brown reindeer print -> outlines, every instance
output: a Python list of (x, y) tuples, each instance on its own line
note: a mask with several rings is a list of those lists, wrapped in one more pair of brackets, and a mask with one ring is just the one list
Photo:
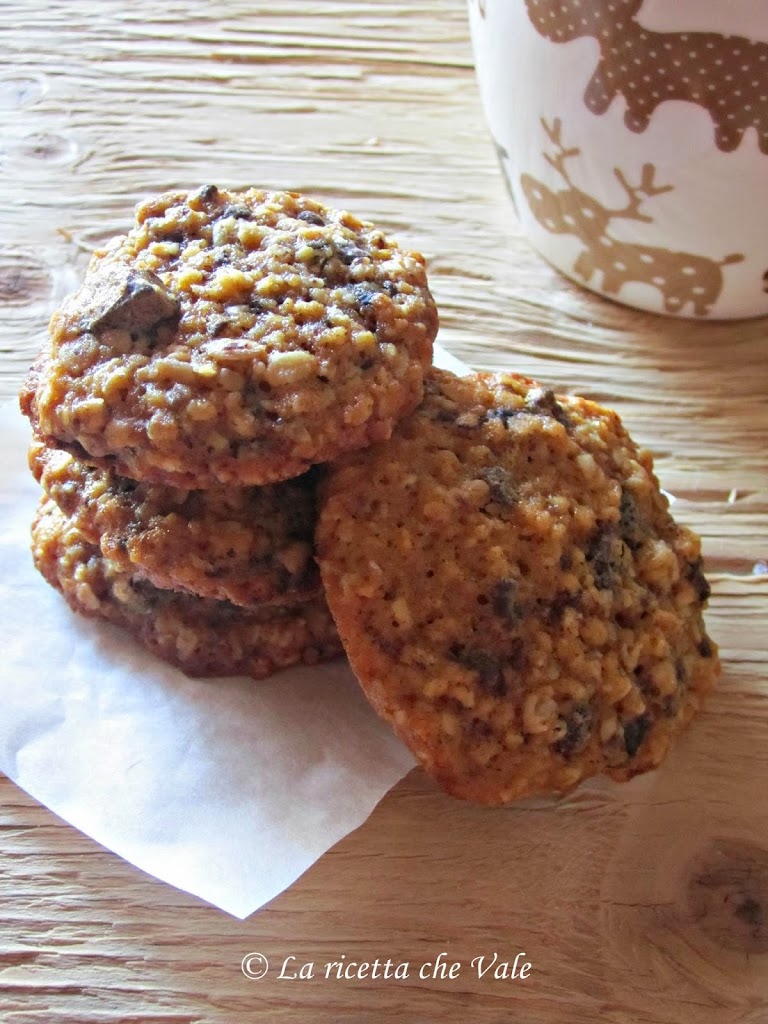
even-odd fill
[(627, 195), (626, 205), (616, 208), (606, 207), (574, 184), (566, 167), (566, 161), (580, 154), (580, 149), (563, 147), (561, 121), (557, 119), (550, 125), (542, 119), (542, 125), (554, 149), (553, 153), (543, 152), (544, 157), (568, 187), (557, 192), (528, 174), (521, 175), (520, 182), (523, 193), (537, 222), (549, 232), (576, 236), (585, 246), (574, 263), (573, 272), (587, 284), (597, 272), (601, 275), (601, 291), (616, 296), (625, 284), (632, 282), (648, 284), (659, 290), (667, 313), (681, 314), (690, 302), (695, 316), (706, 316), (723, 289), (722, 267), (744, 260), (743, 254), (730, 254), (720, 261), (694, 254), (621, 241), (609, 232), (611, 221), (623, 219), (652, 223), (652, 218), (639, 209), (643, 201), (671, 190), (669, 185), (657, 186), (654, 181), (655, 169), (651, 163), (644, 164), (638, 185), (632, 185), (618, 167), (613, 172)]
[(587, 107), (598, 116), (606, 112), (615, 98), (621, 94), (627, 103), (625, 126), (636, 133), (644, 131), (657, 107), (666, 100), (685, 100), (699, 105), (709, 112), (715, 127), (715, 144), (720, 151), (731, 152), (738, 147), (748, 127), (756, 129), (760, 151), (768, 155), (768, 44), (739, 36), (705, 32), (658, 32), (645, 29), (634, 19), (644, 0), (525, 0), (529, 18), (540, 35), (559, 44), (583, 37), (594, 37), (600, 45), (600, 59), (583, 95)]

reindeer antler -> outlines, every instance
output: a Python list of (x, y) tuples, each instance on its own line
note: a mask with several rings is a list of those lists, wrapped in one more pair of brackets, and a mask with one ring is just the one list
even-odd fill
[(641, 186), (646, 195), (650, 196), (667, 192), (673, 190), (674, 186), (670, 185), (659, 186), (659, 187), (654, 186), (653, 180), (655, 173), (655, 166), (649, 163), (643, 165), (641, 173)]
[(559, 118), (555, 118), (550, 125), (544, 117), (540, 117), (540, 122), (545, 132), (552, 143), (559, 147), (561, 146), (561, 140), (562, 120)]
[(568, 185), (573, 186), (565, 166), (565, 161), (569, 158), (580, 154), (580, 149), (575, 147), (565, 148), (562, 143), (562, 123), (560, 118), (555, 118), (550, 126), (542, 116), (541, 123), (547, 136), (556, 148), (555, 156), (544, 151), (543, 155), (545, 159), (565, 181)]
[(651, 222), (652, 218), (638, 211), (643, 197), (651, 197), (673, 190), (673, 185), (656, 186), (654, 182), (655, 168), (653, 164), (647, 163), (642, 166), (640, 183), (636, 186), (632, 186), (619, 168), (614, 168), (614, 172), (619, 182), (627, 193), (629, 201), (626, 207), (612, 212), (613, 216), (622, 216), (628, 219), (633, 219), (645, 222)]

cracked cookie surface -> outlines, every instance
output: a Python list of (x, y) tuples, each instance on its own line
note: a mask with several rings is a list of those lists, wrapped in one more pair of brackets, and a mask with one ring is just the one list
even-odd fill
[(93, 467), (63, 451), (33, 440), (28, 461), (37, 480), (89, 543), (99, 545), (104, 556), (121, 569), (145, 578), (160, 588), (178, 590), (247, 607), (265, 603), (292, 604), (318, 595), (322, 590), (319, 573), (313, 556), (315, 509), (313, 474), (269, 486), (238, 488), (220, 486), (200, 491), (134, 481), (102, 467)]
[(123, 627), (154, 654), (193, 676), (249, 675), (257, 680), (297, 663), (314, 664), (334, 657), (342, 651), (333, 621), (322, 596), (298, 605), (245, 609), (232, 604), (161, 589), (121, 568), (104, 556), (96, 545), (90, 544), (50, 498), (42, 498), (32, 529), (32, 551), (35, 565), (48, 582), (62, 594), (73, 611)]
[(717, 650), (706, 634), (701, 612), (709, 595), (697, 536), (674, 522), (654, 475), (650, 454), (638, 450), (614, 413), (584, 399), (557, 396), (535, 382), (510, 374), (474, 374), (463, 379), (433, 368), (427, 379), (424, 403), (397, 427), (390, 442), (339, 460), (321, 484), (317, 550), (327, 597), (352, 665), (370, 701), (411, 748), (426, 771), (452, 795), (494, 805), (531, 794), (566, 791), (586, 777), (602, 772), (620, 781), (658, 766), (675, 737), (695, 715), (718, 673)]
[(437, 326), (437, 312), (427, 285), (423, 257), (400, 248), (373, 225), (294, 193), (256, 190), (233, 193), (210, 185), (191, 193), (169, 192), (139, 204), (133, 229), (93, 255), (82, 287), (52, 317), (50, 338), (22, 389), (21, 404), (41, 438), (132, 478), (193, 488), (270, 483), (300, 475), (310, 466), (388, 437), (396, 421), (418, 404)]

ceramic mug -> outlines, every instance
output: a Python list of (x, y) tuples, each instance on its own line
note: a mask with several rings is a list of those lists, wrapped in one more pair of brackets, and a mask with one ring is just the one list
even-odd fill
[(538, 252), (567, 276), (596, 292), (634, 307), (671, 315), (715, 319), (768, 315), (768, 0), (548, 0), (469, 0), (470, 22), (481, 99), (523, 230)]

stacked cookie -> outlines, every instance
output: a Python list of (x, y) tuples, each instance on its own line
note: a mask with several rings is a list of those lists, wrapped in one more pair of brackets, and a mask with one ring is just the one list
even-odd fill
[(402, 251), (372, 226), (294, 194), (251, 190), (235, 195), (212, 187), (165, 195), (140, 205), (134, 230), (94, 256), (83, 287), (53, 318), (50, 342), (28, 378), (21, 404), (36, 429), (29, 460), (46, 493), (33, 528), (33, 553), (39, 569), (77, 611), (122, 624), (159, 655), (195, 674), (247, 673), (257, 678), (296, 661), (315, 662), (344, 649), (373, 707), (403, 737), (427, 772), (452, 795), (493, 805), (531, 794), (566, 790), (597, 772), (622, 780), (655, 767), (700, 707), (717, 675), (719, 659), (701, 618), (709, 594), (696, 536), (674, 523), (647, 454), (638, 450), (613, 412), (513, 374), (456, 376), (430, 367), (437, 317), (420, 255)]
[(82, 287), (53, 318), (48, 348), (41, 353), (20, 398), (35, 430), (29, 463), (45, 492), (33, 529), (33, 554), (38, 568), (75, 610), (123, 625), (155, 652), (193, 674), (247, 673), (257, 678), (298, 661), (312, 663), (339, 653), (340, 645), (314, 560), (315, 474), (311, 467), (389, 436), (395, 423), (419, 403), (438, 321), (420, 255), (402, 251), (373, 226), (295, 194), (250, 190), (237, 195), (208, 185), (191, 194), (169, 193), (140, 205), (134, 230), (94, 254)]

